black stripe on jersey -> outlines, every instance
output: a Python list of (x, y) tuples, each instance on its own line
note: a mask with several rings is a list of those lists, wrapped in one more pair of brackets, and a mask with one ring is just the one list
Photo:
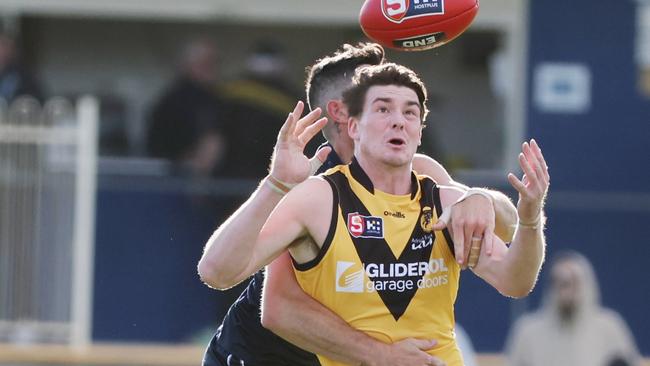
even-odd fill
[(292, 258), (293, 266), (299, 271), (306, 271), (316, 266), (323, 258), (330, 246), (336, 231), (338, 214), (339, 198), (338, 190), (336, 186), (329, 176), (324, 175), (322, 176), (327, 181), (332, 189), (333, 199), (331, 219), (327, 235), (315, 258), (305, 263), (298, 263)]
[[(443, 213), (440, 196), (440, 188), (436, 185), (434, 185), (432, 193), (435, 206), (438, 217), (440, 217)], [(451, 236), (447, 228), (444, 228), (442, 231), (445, 238), (448, 244), (448, 246), (453, 256), (455, 257), (455, 253), (454, 244)]]
[[(374, 194), (374, 186), (372, 182), (365, 172), (359, 164), (355, 157), (353, 157), (352, 162), (349, 164), (351, 176), (372, 194)], [(418, 189), (418, 180), (415, 174), (411, 174), (411, 199), (414, 199)]]
[[(420, 213), (415, 221), (413, 230), (400, 255), (396, 258), (389, 245), (384, 238), (354, 237), (348, 233), (354, 245), (358, 255), (364, 265), (372, 264), (389, 266), (400, 263), (404, 264), (422, 262), (429, 262), (435, 241), (435, 232), (425, 233), (419, 219), (422, 214), (422, 208), (432, 206), (431, 196), (425, 193), (433, 190), (434, 182), (424, 178), (420, 203)], [(346, 223), (348, 214), (357, 213), (366, 216), (372, 216), (361, 200), (352, 190), (347, 179), (343, 173), (338, 172), (330, 176), (339, 189), (339, 202), (343, 218)], [(418, 290), (418, 286), (414, 286), (401, 292), (383, 288), (376, 291), (396, 321), (402, 316)], [(412, 280), (415, 284), (423, 277), (424, 273), (419, 275), (407, 275), (376, 278), (370, 278), (376, 285), (378, 281)], [(423, 239), (428, 237), (432, 243), (424, 248), (412, 249), (410, 244), (413, 238)]]

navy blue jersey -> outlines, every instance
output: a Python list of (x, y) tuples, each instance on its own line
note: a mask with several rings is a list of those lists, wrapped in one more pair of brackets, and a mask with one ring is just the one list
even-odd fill
[[(208, 352), (217, 352), (222, 355), (232, 355), (243, 361), (246, 365), (309, 366), (320, 365), (316, 356), (297, 347), (281, 338), (265, 328), (261, 324), (261, 300), (264, 277), (264, 271), (259, 271), (253, 277), (246, 288), (237, 300), (230, 308), (209, 347)], [(337, 154), (332, 150), (323, 164), (316, 173), (321, 173), (332, 167), (343, 163)]]

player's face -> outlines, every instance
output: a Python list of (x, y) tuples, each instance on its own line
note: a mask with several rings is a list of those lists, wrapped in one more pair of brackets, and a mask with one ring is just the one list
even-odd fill
[(390, 166), (400, 166), (411, 163), (414, 154), (420, 144), (422, 135), (421, 108), (417, 95), (414, 90), (404, 86), (388, 85), (386, 86), (373, 86), (368, 89), (363, 110), (360, 117), (351, 119), (349, 129), (350, 136), (354, 139), (360, 153), (378, 160)]

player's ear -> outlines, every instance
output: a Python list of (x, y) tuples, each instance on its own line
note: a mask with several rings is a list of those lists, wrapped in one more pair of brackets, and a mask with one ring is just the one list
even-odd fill
[(421, 125), (420, 130), (419, 128), (419, 132), (418, 145), (416, 146), (421, 146), (422, 142), (422, 135), (424, 127), (424, 125)]
[(349, 117), (348, 120), (348, 133), (351, 138), (356, 141), (358, 138), (358, 125), (359, 121), (357, 118), (353, 117)]
[(330, 100), (327, 104), (326, 109), (327, 107), (327, 112), (331, 120), (332, 120), (336, 123), (348, 123), (348, 117), (347, 108), (345, 104), (340, 100)]

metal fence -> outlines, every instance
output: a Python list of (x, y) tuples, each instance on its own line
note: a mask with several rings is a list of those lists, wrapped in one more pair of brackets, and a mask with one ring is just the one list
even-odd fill
[(93, 97), (82, 97), (75, 105), (62, 98), (53, 98), (42, 105), (32, 97), (22, 97), (9, 104), (0, 100), (0, 341), (13, 343), (62, 342), (82, 345), (90, 341), (95, 202), (98, 104)]

